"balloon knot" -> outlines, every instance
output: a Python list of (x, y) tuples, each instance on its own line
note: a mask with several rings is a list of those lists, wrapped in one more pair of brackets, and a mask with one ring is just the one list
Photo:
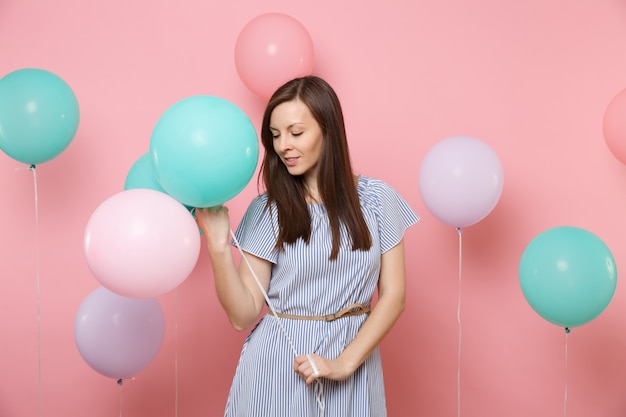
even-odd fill
[(121, 386), (123, 385), (123, 378), (122, 380), (121, 378), (117, 380), (117, 384)]
[(463, 234), (462, 233), (462, 231), (461, 227), (458, 227), (456, 228), (459, 235)]
[(570, 329), (569, 327), (565, 327), (565, 333), (568, 334), (569, 334), (571, 330)]
[(30, 170), (34, 170), (36, 169), (36, 165), (35, 164), (31, 164), (29, 168)]

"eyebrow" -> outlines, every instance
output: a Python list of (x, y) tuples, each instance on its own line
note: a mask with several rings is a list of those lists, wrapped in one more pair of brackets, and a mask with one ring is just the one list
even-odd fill
[[(307, 125), (303, 122), (295, 122), (287, 126), (287, 129), (289, 129), (297, 125)], [(279, 130), (279, 129), (270, 125), (269, 128), (271, 130)]]

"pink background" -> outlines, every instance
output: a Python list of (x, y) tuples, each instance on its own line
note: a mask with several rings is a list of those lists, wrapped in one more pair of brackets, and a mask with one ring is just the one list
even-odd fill
[[(572, 331), (566, 342), (563, 329), (546, 322), (528, 306), (520, 290), (517, 273), (520, 256), (533, 237), (552, 226), (573, 225), (594, 232), (611, 248), (619, 270), (626, 257), (624, 210), (626, 206), (626, 168), (609, 152), (602, 135), (602, 118), (608, 102), (626, 86), (626, 4), (619, 0), (431, 1), (253, 1), (214, 2), (197, 0), (155, 1), (4, 0), (0, 2), (0, 77), (19, 68), (36, 67), (55, 72), (72, 86), (82, 110), (79, 131), (70, 146), (58, 157), (37, 167), (39, 228), (35, 221), (33, 176), (27, 167), (0, 153), (0, 331), (0, 417), (35, 416), (41, 404), (44, 416), (116, 416), (122, 408), (124, 416), (218, 416), (222, 411), (244, 334), (232, 331), (215, 297), (206, 247), (193, 274), (176, 290), (158, 298), (166, 314), (166, 339), (155, 361), (122, 387), (91, 369), (81, 358), (74, 341), (73, 321), (81, 301), (99, 285), (88, 269), (83, 253), (83, 235), (88, 218), (101, 202), (123, 189), (124, 179), (133, 162), (148, 149), (150, 135), (159, 116), (175, 101), (194, 94), (211, 94), (231, 100), (243, 109), (258, 127), (264, 103), (248, 91), (236, 74), (233, 57), (236, 38), (243, 25), (261, 13), (278, 11), (294, 16), (308, 29), (316, 48), (314, 73), (333, 83), (343, 102), (354, 163), (358, 172), (383, 179), (400, 191), (423, 219), (407, 233), (408, 308), (382, 346), (390, 416), (440, 417), (457, 414), (458, 293), (462, 293), (461, 415), (468, 417), (542, 417), (563, 415), (566, 389), (568, 417), (623, 417), (626, 413), (626, 292), (619, 281), (613, 301), (597, 319)], [(425, 208), (417, 187), (420, 162), (433, 143), (453, 135), (470, 135), (484, 140), (499, 154), (504, 170), (504, 190), (498, 205), (485, 220), (464, 230), (461, 286), (457, 230), (436, 220)], [(256, 180), (228, 204), (236, 224), (256, 190)], [(41, 339), (37, 338), (37, 305), (41, 305)], [(41, 282), (40, 302), (36, 296), (36, 276)]]

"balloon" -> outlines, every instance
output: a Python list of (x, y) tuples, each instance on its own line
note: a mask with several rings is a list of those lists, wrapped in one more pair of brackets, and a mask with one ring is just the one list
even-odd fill
[(84, 250), (88, 265), (96, 279), (106, 288), (120, 295), (131, 297), (152, 297), (163, 294), (177, 287), (190, 275), (198, 260), (200, 251), (200, 237), (196, 223), (192, 215), (184, 206), (167, 194), (152, 189), (132, 189), (120, 192), (110, 197), (98, 206), (88, 221), (84, 236)]
[(39, 69), (29, 68), (14, 71), (0, 79), (0, 149), (17, 161), (33, 165), (49, 161), (58, 155), (68, 147), (76, 133), (79, 121), (79, 110), (77, 100), (72, 90), (66, 82), (51, 72)]
[[(152, 158), (149, 152), (146, 152), (139, 157), (132, 165), (125, 179), (124, 190), (139, 188), (147, 188), (162, 192), (167, 194), (156, 178), (156, 175), (152, 166)], [(188, 210), (192, 210), (194, 207), (185, 206)]]
[(153, 131), (150, 143), (150, 151), (157, 180), (168, 194), (185, 205), (192, 207), (208, 207), (220, 205), (234, 197), (243, 190), (253, 176), (258, 162), (259, 148), (258, 140), (254, 126), (245, 113), (232, 103), (222, 98), (211, 96), (192, 96), (175, 103), (160, 117)]
[(603, 132), (605, 141), (609, 149), (616, 158), (622, 163), (626, 164), (626, 88), (620, 92), (611, 100), (606, 109), (603, 120)]
[(497, 154), (485, 143), (475, 138), (464, 136), (457, 136), (445, 139), (437, 143), (431, 148), (423, 159), (419, 174), (419, 187), (422, 198), (427, 208), (436, 218), (444, 223), (458, 228), (470, 226), (485, 218), (495, 207), (501, 195), (503, 186), (503, 170)]
[(305, 27), (298, 21), (292, 17), (281, 13), (267, 13), (256, 17), (247, 23), (240, 32), (235, 45), (235, 64), (239, 77), (249, 90), (260, 98), (265, 100), (269, 99), (275, 90), (283, 84), (291, 79), (312, 74), (314, 59), (314, 50), (313, 43)]
[(139, 157), (133, 164), (127, 174), (124, 185), (124, 190), (139, 188), (147, 188), (166, 193), (165, 191), (158, 181), (152, 166), (152, 159), (150, 153), (146, 152)]
[(607, 306), (613, 297), (616, 287), (617, 273), (614, 259), (608, 247), (594, 234), (581, 228), (571, 227), (556, 227), (543, 232), (535, 237), (526, 248), (521, 258), (519, 268), (519, 279), (524, 296), (533, 309), (546, 320), (557, 325), (568, 328), (582, 325), (596, 318)]
[(101, 287), (89, 294), (82, 302), (75, 317), (74, 328), (75, 343), (84, 361), (96, 371), (107, 377), (118, 379), (124, 379), (132, 377), (149, 365), (159, 351), (164, 338), (165, 326), (164, 315), (160, 305), (156, 299), (139, 299), (123, 297)]

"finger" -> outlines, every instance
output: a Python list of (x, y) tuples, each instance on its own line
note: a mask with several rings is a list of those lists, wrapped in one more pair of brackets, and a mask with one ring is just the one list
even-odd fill
[(317, 379), (316, 375), (312, 372), (310, 372), (309, 376), (305, 378), (306, 385), (310, 385), (311, 384)]
[(309, 354), (307, 354), (306, 357), (311, 366), (314, 376), (317, 377), (319, 376), (319, 371), (312, 356)]
[(208, 209), (215, 212), (228, 212), (228, 208), (226, 206), (222, 205), (219, 205), (211, 207)]
[(308, 360), (305, 355), (299, 355), (294, 358), (294, 367), (299, 367), (304, 364), (308, 364)]
[(306, 377), (308, 374), (309, 369), (310, 371), (310, 367), (308, 363), (306, 362), (301, 364), (296, 368), (296, 371)]

